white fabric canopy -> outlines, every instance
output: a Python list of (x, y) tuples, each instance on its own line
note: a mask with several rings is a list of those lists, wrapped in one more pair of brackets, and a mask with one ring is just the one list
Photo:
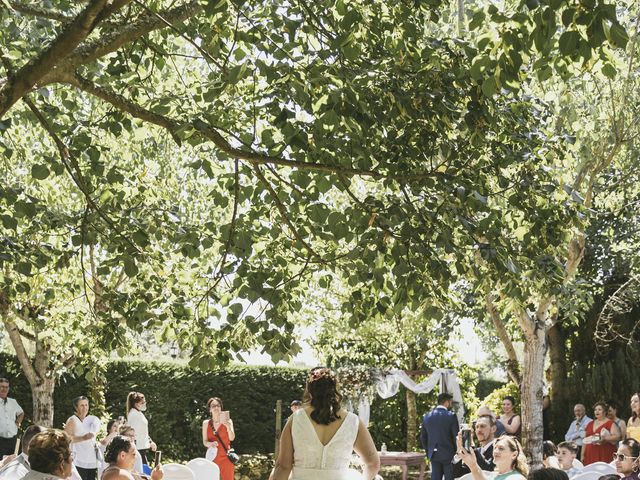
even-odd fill
[[(379, 396), (385, 399), (393, 396), (397, 394), (401, 383), (408, 389), (417, 394), (431, 392), (438, 384), (441, 393), (445, 392), (453, 394), (454, 406), (459, 422), (463, 423), (464, 411), (463, 401), (460, 388), (457, 377), (454, 370), (450, 369), (438, 369), (433, 372), (429, 378), (418, 384), (410, 378), (406, 372), (401, 370), (393, 370), (377, 379), (376, 384), (376, 390)], [(357, 406), (350, 402), (349, 410), (356, 411), (359, 417), (366, 426), (369, 422), (370, 414), (370, 400), (368, 396), (361, 396), (358, 400)]]

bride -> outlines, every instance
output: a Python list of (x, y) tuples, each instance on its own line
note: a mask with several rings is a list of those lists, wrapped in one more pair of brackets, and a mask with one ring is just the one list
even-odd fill
[[(337, 388), (335, 375), (329, 368), (319, 367), (311, 370), (308, 376), (303, 407), (291, 415), (282, 432), (279, 454), (269, 480), (371, 480), (375, 478), (380, 466), (380, 460), (371, 436), (366, 427), (355, 414), (345, 411), (340, 404), (342, 397)], [(349, 468), (353, 450), (360, 456), (364, 466), (363, 473)]]

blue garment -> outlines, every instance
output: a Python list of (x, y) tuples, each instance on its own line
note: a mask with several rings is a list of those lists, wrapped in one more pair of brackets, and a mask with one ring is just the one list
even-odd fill
[(431, 480), (440, 480), (443, 476), (447, 480), (453, 479), (452, 460), (456, 452), (456, 437), (459, 430), (458, 420), (455, 414), (449, 411), (443, 406), (439, 406), (424, 416), (421, 427), (420, 438), (422, 446), (426, 451), (428, 457), (431, 463), (432, 473)]
[(579, 423), (574, 420), (571, 424), (565, 436), (565, 441), (574, 441), (578, 446), (582, 446), (584, 437), (585, 437), (587, 425), (593, 420), (585, 415)]

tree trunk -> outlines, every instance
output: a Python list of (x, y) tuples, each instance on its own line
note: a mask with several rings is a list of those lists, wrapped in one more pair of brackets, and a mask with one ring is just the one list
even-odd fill
[(417, 419), (418, 417), (415, 393), (408, 389), (406, 389), (407, 417), (407, 434), (406, 451), (411, 452), (416, 449), (417, 429)]
[(33, 404), (33, 420), (34, 424), (46, 427), (53, 427), (54, 410), (53, 397), (55, 386), (55, 381), (51, 378), (45, 378), (39, 385), (31, 385)]
[(525, 338), (524, 363), (522, 374), (521, 394), (522, 412), (521, 412), (523, 448), (533, 469), (542, 468), (542, 450), (543, 430), (542, 405), (544, 378), (544, 364), (547, 346), (545, 330), (535, 326)]
[(566, 332), (559, 321), (547, 331), (547, 337), (550, 360), (551, 388), (551, 400), (552, 438), (555, 440), (562, 438), (563, 431), (555, 431), (563, 428), (556, 428), (556, 426), (566, 427), (559, 419), (566, 419), (566, 412), (572, 411), (571, 398), (571, 393), (567, 388), (567, 363)]

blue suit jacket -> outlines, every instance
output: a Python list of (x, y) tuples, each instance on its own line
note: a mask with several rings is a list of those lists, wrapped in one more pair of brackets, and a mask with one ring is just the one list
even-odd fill
[(421, 444), (426, 451), (428, 459), (443, 462), (451, 462), (456, 452), (456, 437), (459, 430), (459, 425), (456, 415), (452, 412), (448, 411), (443, 407), (434, 409), (424, 416), (421, 428), (420, 436)]

